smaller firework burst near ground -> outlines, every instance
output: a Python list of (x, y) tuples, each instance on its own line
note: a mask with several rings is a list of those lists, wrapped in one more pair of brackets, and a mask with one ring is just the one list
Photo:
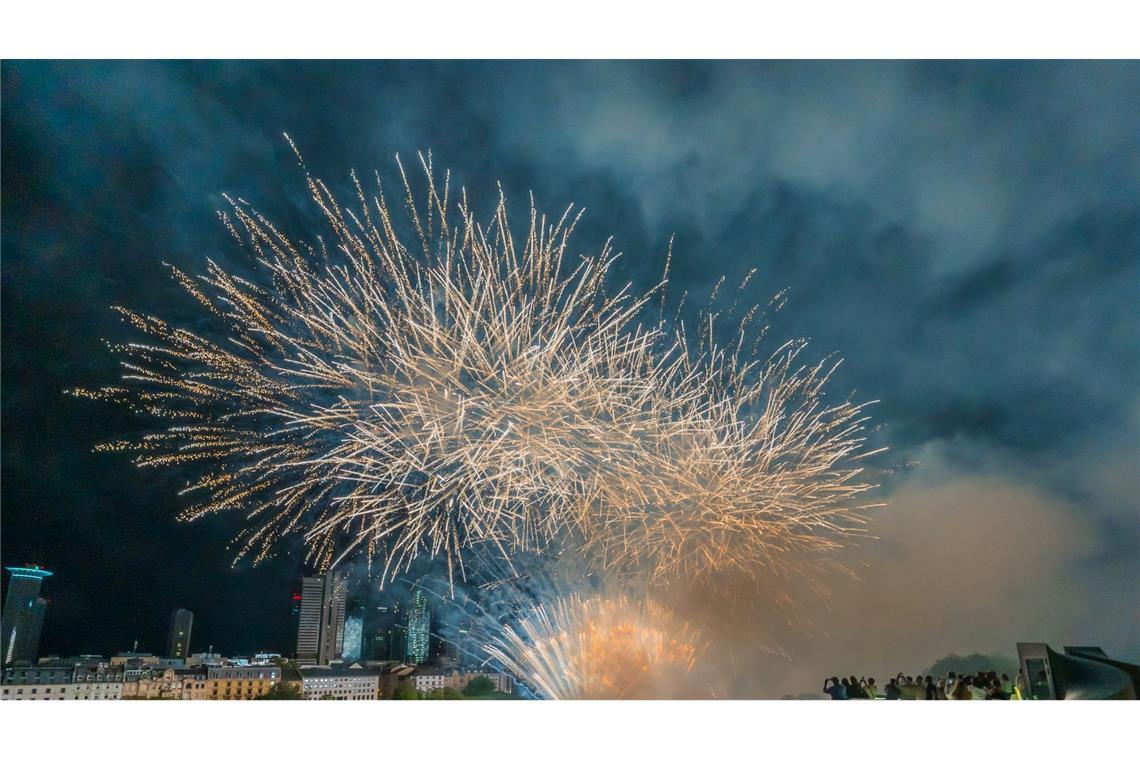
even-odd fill
[(700, 636), (687, 625), (679, 622), (667, 608), (650, 600), (633, 600), (626, 596), (614, 597), (573, 595), (529, 608), (515, 624), (507, 626), (484, 647), (493, 660), (517, 678), (531, 685), (546, 699), (635, 699), (662, 698), (682, 693), (700, 653)]

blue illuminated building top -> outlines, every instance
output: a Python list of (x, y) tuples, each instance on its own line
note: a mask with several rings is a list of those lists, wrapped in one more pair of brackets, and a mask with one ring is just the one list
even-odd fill
[(7, 567), (6, 569), (15, 577), (22, 577), (42, 579), (52, 576), (52, 572), (34, 565), (23, 567)]

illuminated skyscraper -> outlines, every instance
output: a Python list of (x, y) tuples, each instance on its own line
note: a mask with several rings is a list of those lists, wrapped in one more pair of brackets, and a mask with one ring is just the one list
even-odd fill
[(347, 587), (343, 574), (337, 571), (331, 571), (322, 576), (303, 578), (300, 611), (298, 622), (297, 660), (299, 664), (327, 665), (333, 660), (338, 659), (344, 647), (345, 612)]
[(430, 613), (425, 592), (417, 586), (413, 590), (409, 605), (406, 626), (406, 648), (405, 661), (409, 664), (422, 664), (429, 657)]
[(36, 659), (47, 603), (39, 594), (43, 579), (52, 576), (51, 572), (37, 566), (7, 568), (11, 575), (0, 628), (0, 632), (4, 665), (22, 662), (34, 663)]
[(167, 652), (168, 657), (176, 659), (184, 659), (189, 653), (189, 646), (193, 621), (193, 612), (180, 608), (173, 611), (170, 617)]
[(363, 628), (363, 619), (359, 616), (355, 615), (347, 618), (345, 622), (344, 639), (343, 650), (341, 656), (344, 661), (357, 661), (361, 659)]

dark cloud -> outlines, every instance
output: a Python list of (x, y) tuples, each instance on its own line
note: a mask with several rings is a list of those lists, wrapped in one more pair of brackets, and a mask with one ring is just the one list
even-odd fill
[[(620, 274), (645, 284), (659, 276), (669, 235), (676, 233), (673, 288), (705, 295), (722, 273), (732, 280), (757, 267), (756, 300), (789, 287), (788, 304), (773, 320), (773, 339), (808, 335), (816, 359), (837, 350), (846, 358), (835, 390), (883, 400), (875, 410), (888, 466), (919, 459), (923, 468), (887, 481), (895, 505), (882, 513), (862, 586), (837, 588), (830, 640), (788, 635), (822, 671), (868, 669), (894, 651), (916, 668), (948, 652), (1008, 650), (1015, 638), (1076, 637), (1138, 657), (1134, 559), (1140, 546), (1140, 117), (1140, 67), (1130, 63), (827, 63), (231, 62), (3, 63), (3, 550), (5, 561), (40, 560), (57, 570), (44, 645), (66, 651), (160, 644), (167, 609), (184, 604), (196, 609), (196, 639), (230, 650), (289, 646), (288, 595), (301, 562), (286, 553), (265, 567), (230, 569), (226, 542), (240, 519), (176, 526), (178, 477), (135, 470), (119, 459), (89, 454), (91, 444), (138, 424), (122, 413), (62, 397), (65, 387), (106, 382), (117, 374), (100, 341), (124, 334), (107, 307), (119, 302), (187, 321), (201, 318), (165, 275), (162, 260), (199, 272), (207, 256), (239, 266), (245, 261), (212, 216), (222, 191), (247, 197), (292, 232), (304, 235), (315, 218), (282, 132), (293, 135), (313, 169), (347, 191), (347, 169), (392, 171), (391, 156), (428, 148), (488, 209), (498, 178), (517, 209), (530, 191), (551, 212), (574, 200), (588, 209), (577, 245), (595, 251), (610, 234), (624, 254)], [(1052, 578), (1068, 600), (1084, 598), (1078, 613), (1042, 613), (1028, 600), (1039, 576)], [(926, 588), (907, 567), (946, 568), (961, 558), (970, 583)], [(921, 618), (924, 604), (949, 611), (939, 631), (883, 625), (891, 609)], [(777, 686), (752, 679), (745, 693), (800, 693), (799, 669)], [(968, 593), (987, 577), (1005, 579), (975, 605)], [(848, 648), (840, 633), (864, 625), (868, 635)], [(1002, 546), (1022, 562), (990, 564)]]

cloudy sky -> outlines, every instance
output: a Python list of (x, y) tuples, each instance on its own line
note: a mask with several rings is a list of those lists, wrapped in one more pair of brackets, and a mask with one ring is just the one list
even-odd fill
[(176, 525), (178, 474), (137, 471), (121, 458), (90, 453), (93, 444), (139, 426), (120, 411), (62, 396), (64, 388), (113, 382), (118, 370), (101, 342), (126, 335), (109, 307), (119, 303), (175, 319), (201, 318), (166, 275), (163, 261), (200, 273), (207, 258), (245, 266), (213, 214), (224, 192), (243, 196), (302, 236), (308, 219), (303, 180), (280, 134), (293, 135), (311, 169), (347, 192), (349, 169), (392, 171), (392, 156), (428, 148), (490, 213), (497, 179), (509, 195), (559, 212), (571, 200), (588, 209), (576, 237), (579, 250), (594, 253), (610, 235), (624, 255), (620, 277), (648, 285), (660, 274), (668, 237), (676, 234), (672, 288), (705, 295), (723, 273), (733, 280), (754, 267), (759, 300), (788, 287), (788, 304), (775, 318), (773, 338), (808, 336), (812, 357), (844, 356), (836, 387), (879, 402), (874, 411), (888, 501), (872, 528), (878, 538), (849, 553), (859, 578), (834, 580), (829, 603), (810, 602), (813, 625), (779, 632), (791, 660), (753, 654), (746, 635), (734, 646), (732, 693), (767, 696), (814, 690), (825, 675), (915, 670), (950, 652), (1012, 652), (1017, 640), (1099, 645), (1123, 657), (1140, 660), (1140, 67), (1133, 63), (89, 63), (4, 62), (2, 76), (3, 561), (39, 561), (57, 572), (44, 588), (52, 600), (42, 650), (67, 653), (161, 646), (170, 608), (195, 609), (195, 641), (227, 651), (292, 648), (289, 596), (302, 569), (296, 556), (231, 569), (229, 540), (241, 517)]

